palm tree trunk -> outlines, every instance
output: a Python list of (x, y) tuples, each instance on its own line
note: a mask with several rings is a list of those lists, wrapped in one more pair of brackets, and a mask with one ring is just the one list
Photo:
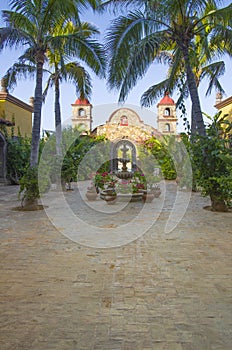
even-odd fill
[(62, 135), (61, 120), (60, 101), (60, 95), (59, 82), (59, 78), (56, 78), (55, 85), (55, 119), (56, 137), (56, 152), (58, 156), (61, 156), (62, 154), (61, 146), (62, 140)]
[(197, 131), (199, 135), (204, 136), (206, 135), (205, 127), (201, 110), (200, 102), (199, 98), (198, 91), (194, 75), (189, 60), (188, 48), (184, 46), (184, 48), (182, 45), (182, 50), (184, 58), (187, 78), (188, 87), (192, 103), (192, 107), (194, 112), (194, 118), (196, 123)]
[(192, 105), (191, 112), (191, 135), (195, 135), (197, 134), (197, 130), (196, 119), (194, 113), (193, 107)]
[(34, 167), (38, 165), (39, 148), (40, 138), (41, 119), (42, 101), (42, 90), (43, 68), (43, 59), (42, 61), (41, 59), (37, 61), (36, 82), (35, 92), (34, 99), (34, 116), (33, 120), (32, 137), (31, 151), (30, 158), (30, 167)]

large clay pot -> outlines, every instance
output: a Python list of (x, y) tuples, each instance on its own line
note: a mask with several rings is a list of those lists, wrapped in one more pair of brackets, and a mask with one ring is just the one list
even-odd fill
[(102, 191), (100, 197), (106, 201), (108, 205), (109, 204), (113, 204), (115, 203), (117, 198), (117, 194), (114, 188), (110, 188), (112, 189), (107, 189)]
[(115, 194), (116, 195), (106, 194), (104, 198), (104, 199), (107, 203), (108, 204), (113, 204), (115, 203), (117, 199), (117, 195)]
[(155, 198), (157, 198), (161, 195), (161, 191), (158, 187), (157, 189), (153, 189), (152, 192), (153, 193)]
[(97, 192), (95, 191), (87, 191), (86, 194), (87, 199), (90, 201), (95, 201), (97, 197)]
[(142, 197), (143, 202), (150, 203), (152, 202), (155, 197), (155, 194), (151, 192), (149, 193), (144, 192), (143, 196)]

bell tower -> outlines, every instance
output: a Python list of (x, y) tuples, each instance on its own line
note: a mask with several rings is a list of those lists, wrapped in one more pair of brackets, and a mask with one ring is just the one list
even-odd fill
[(176, 115), (176, 105), (173, 99), (169, 97), (169, 91), (165, 92), (165, 95), (157, 105), (158, 111), (157, 126), (158, 124), (158, 131), (165, 135), (171, 135), (171, 134), (175, 135), (176, 133), (177, 120)]
[(92, 130), (92, 106), (87, 98), (83, 99), (78, 98), (72, 106), (72, 127), (78, 126), (82, 126), (84, 130), (84, 131), (89, 132)]

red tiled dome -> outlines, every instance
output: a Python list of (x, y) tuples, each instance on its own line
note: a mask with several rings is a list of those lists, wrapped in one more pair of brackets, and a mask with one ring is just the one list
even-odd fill
[(90, 104), (89, 100), (85, 98), (83, 99), (78, 98), (75, 102), (74, 104), (77, 105), (90, 105)]
[(175, 105), (175, 103), (173, 99), (169, 97), (169, 92), (167, 92), (169, 91), (165, 92), (165, 95), (158, 104), (157, 107), (160, 105)]

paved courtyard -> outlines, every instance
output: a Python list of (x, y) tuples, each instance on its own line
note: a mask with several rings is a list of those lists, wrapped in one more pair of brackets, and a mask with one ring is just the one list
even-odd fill
[[(213, 213), (202, 208), (210, 203), (207, 198), (203, 198), (197, 193), (193, 193), (185, 213), (181, 201), (173, 208), (176, 191), (176, 184), (169, 182), (165, 186), (167, 192), (150, 204), (140, 217), (140, 213), (143, 208), (143, 203), (130, 203), (123, 208), (118, 204), (114, 207), (109, 206), (99, 199), (96, 203), (84, 203), (80, 192), (76, 189), (65, 194), (64, 199), (73, 214), (68, 214), (54, 190), (49, 199), (45, 196), (48, 205), (46, 210), (31, 212), (16, 211), (11, 209), (19, 205), (17, 198), (18, 187), (0, 186), (0, 235), (1, 239), (0, 320), (1, 327), (0, 350), (154, 350), (232, 350), (232, 260), (231, 256), (232, 236), (232, 213)], [(172, 212), (175, 214), (171, 221), (172, 230), (168, 232), (165, 228)], [(68, 238), (66, 229), (75, 230), (79, 235)], [(57, 214), (55, 225), (49, 220)], [(72, 220), (76, 215), (81, 219), (77, 222)], [(153, 224), (146, 228), (148, 220)], [(179, 218), (175, 224), (175, 216)], [(133, 236), (134, 232), (141, 233)]]

